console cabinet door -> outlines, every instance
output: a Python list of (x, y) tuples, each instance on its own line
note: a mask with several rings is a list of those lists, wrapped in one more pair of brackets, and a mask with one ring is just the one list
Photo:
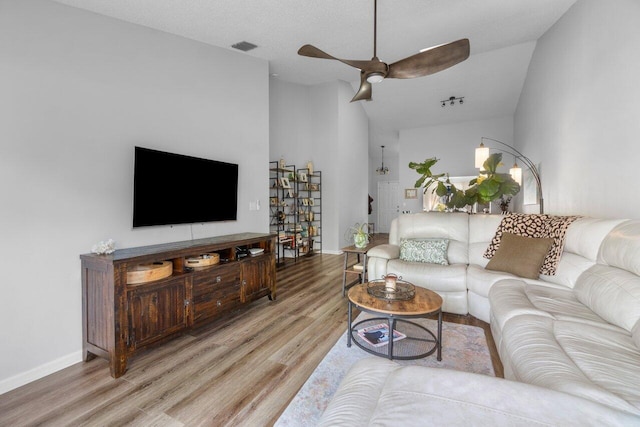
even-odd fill
[(267, 256), (261, 256), (254, 259), (248, 259), (243, 262), (241, 273), (242, 282), (241, 293), (241, 299), (243, 303), (251, 301), (267, 295), (271, 295), (272, 278), (270, 265), (271, 263), (271, 258)]
[(129, 344), (132, 349), (146, 345), (180, 331), (188, 327), (188, 305), (186, 281), (182, 278), (155, 285), (151, 284), (138, 286), (128, 292), (129, 317)]

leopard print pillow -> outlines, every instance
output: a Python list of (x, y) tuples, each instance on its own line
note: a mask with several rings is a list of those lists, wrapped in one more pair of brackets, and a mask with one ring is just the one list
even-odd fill
[(540, 270), (540, 274), (547, 275), (554, 275), (564, 247), (564, 239), (568, 226), (579, 216), (554, 216), (542, 214), (530, 214), (508, 213), (502, 220), (493, 238), (484, 254), (484, 258), (492, 258), (499, 246), (502, 236), (505, 232), (527, 237), (538, 238), (553, 238), (554, 242), (543, 263)]

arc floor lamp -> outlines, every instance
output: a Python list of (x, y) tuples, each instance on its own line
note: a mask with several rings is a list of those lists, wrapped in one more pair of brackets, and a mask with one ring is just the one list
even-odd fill
[(540, 214), (544, 214), (544, 204), (542, 190), (541, 181), (538, 169), (532, 161), (514, 147), (501, 141), (486, 137), (481, 137), (481, 143), (475, 152), (475, 168), (481, 168), (489, 156), (490, 148), (484, 145), (484, 140), (495, 142), (507, 148), (493, 148), (496, 150), (504, 152), (513, 155), (515, 159), (514, 165), (509, 171), (512, 177), (518, 184), (522, 185), (522, 169), (518, 166), (517, 161), (519, 160), (526, 165), (531, 172), (536, 183), (537, 191), (537, 199), (540, 209)]

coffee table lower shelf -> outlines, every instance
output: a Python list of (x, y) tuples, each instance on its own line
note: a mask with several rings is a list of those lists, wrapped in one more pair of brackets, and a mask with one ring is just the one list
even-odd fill
[[(438, 336), (425, 327), (416, 323), (403, 319), (398, 319), (394, 317), (376, 317), (365, 319), (356, 323), (351, 326), (347, 344), (349, 348), (352, 342), (356, 344), (361, 349), (371, 354), (378, 356), (386, 357), (391, 360), (395, 359), (400, 360), (411, 360), (423, 358), (437, 352), (437, 360), (441, 362), (441, 347), (439, 337), (441, 334), (441, 322), (439, 322), (439, 327)], [(368, 342), (358, 334), (358, 330), (375, 325), (386, 322), (389, 331), (394, 330), (403, 333), (407, 337), (394, 341), (392, 340), (386, 344), (376, 347)]]

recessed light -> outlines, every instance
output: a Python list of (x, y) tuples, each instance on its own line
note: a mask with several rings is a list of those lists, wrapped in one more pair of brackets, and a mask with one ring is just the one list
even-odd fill
[(258, 47), (258, 46), (252, 43), (246, 41), (242, 41), (232, 45), (231, 47), (245, 52), (249, 51)]

